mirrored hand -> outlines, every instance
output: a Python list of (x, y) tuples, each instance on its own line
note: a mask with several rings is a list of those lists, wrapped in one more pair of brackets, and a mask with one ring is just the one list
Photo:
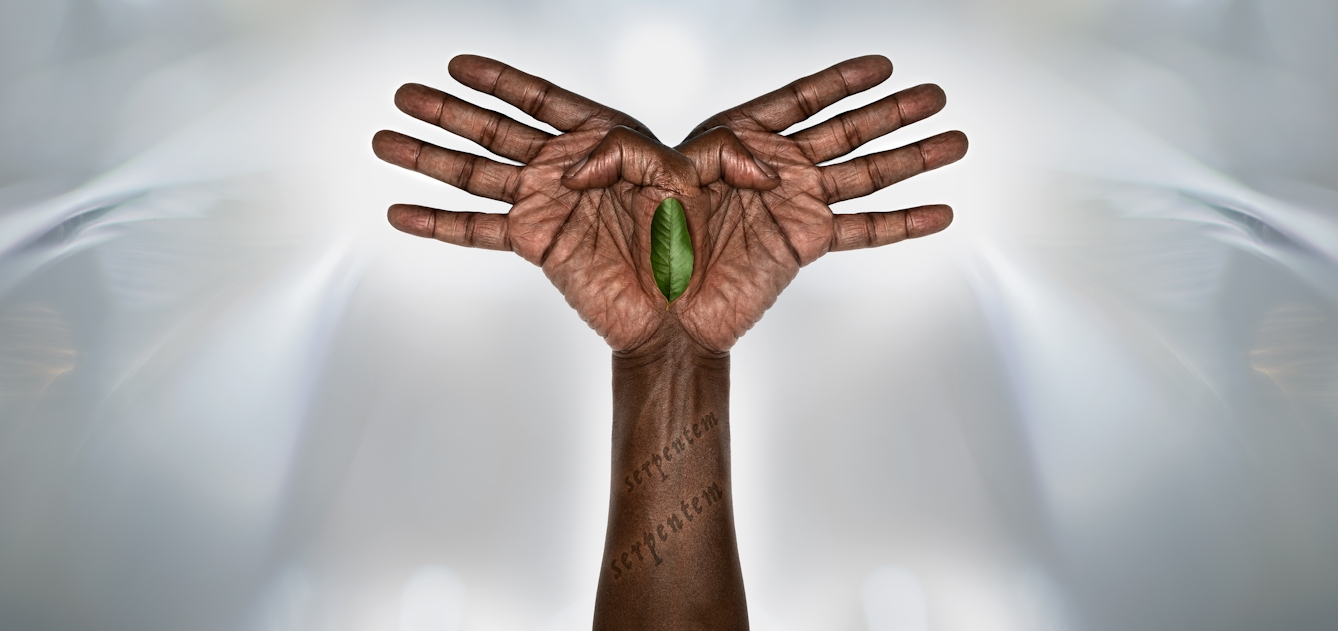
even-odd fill
[[(950, 131), (898, 148), (827, 165), (870, 141), (939, 112), (947, 102), (944, 92), (934, 84), (912, 87), (855, 110), (846, 112), (816, 125), (787, 135), (782, 132), (842, 99), (881, 84), (892, 75), (892, 64), (883, 56), (868, 56), (847, 60), (706, 120), (688, 136), (693, 139), (721, 127), (731, 130), (754, 155), (780, 173), (781, 185), (766, 191), (734, 194), (732, 202), (739, 207), (726, 212), (763, 223), (771, 222), (783, 236), (796, 266), (807, 265), (827, 252), (873, 247), (939, 232), (953, 220), (949, 206), (935, 205), (888, 212), (834, 214), (829, 205), (869, 194), (900, 181), (961, 159), (967, 151), (967, 137), (959, 131)], [(717, 195), (726, 195), (721, 184)]]

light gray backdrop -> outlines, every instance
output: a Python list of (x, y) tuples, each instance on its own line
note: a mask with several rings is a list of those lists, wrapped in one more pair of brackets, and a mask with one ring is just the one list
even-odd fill
[(703, 1), (401, 2), (234, 0), (1, 0), (0, 5), (0, 628), (21, 631), (347, 631), (565, 630), (589, 628), (607, 506), (610, 398), (608, 352), (533, 267), (513, 255), (459, 249), (394, 233), (383, 220), (390, 202), (412, 202), (460, 210), (503, 208), (378, 162), (369, 151), (373, 132), (392, 127), (459, 149), (469, 145), (396, 112), (390, 97), (401, 82), (422, 82), (501, 111), (515, 111), (452, 82), (445, 62), (461, 51), (490, 55), (637, 116), (671, 144), (706, 116), (850, 56), (881, 52), (898, 67), (893, 79), (835, 111), (933, 80), (950, 95), (945, 113), (861, 149), (877, 151), (956, 127), (972, 138), (965, 161), (837, 209), (884, 210), (944, 201), (958, 218), (946, 233), (874, 251), (834, 254), (808, 267), (734, 352), (733, 427), (737, 523), (753, 625), (758, 630), (982, 631), (1303, 630), (1338, 628), (1338, 18), (1338, 3), (1322, 0)]

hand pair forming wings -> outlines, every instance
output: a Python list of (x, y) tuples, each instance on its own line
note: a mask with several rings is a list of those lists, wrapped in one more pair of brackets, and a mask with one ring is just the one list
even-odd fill
[[(443, 148), (388, 130), (375, 135), (372, 148), (382, 160), (425, 174), (473, 194), (513, 204), (508, 214), (460, 212), (405, 205), (390, 207), (389, 222), (403, 232), (465, 246), (513, 251), (541, 268), (574, 309), (617, 352), (634, 355), (667, 329), (681, 330), (708, 352), (725, 352), (755, 323), (802, 267), (830, 251), (874, 247), (937, 232), (951, 223), (952, 209), (942, 205), (879, 213), (834, 214), (828, 204), (863, 196), (922, 172), (954, 162), (965, 154), (968, 142), (962, 132), (947, 132), (903, 147), (824, 166), (869, 141), (940, 111), (946, 102), (943, 91), (933, 84), (913, 87), (787, 136), (780, 133), (843, 98), (879, 85), (891, 75), (892, 65), (881, 55), (851, 59), (710, 118), (677, 147), (666, 147), (637, 120), (489, 58), (464, 55), (452, 59), (448, 72), (462, 84), (497, 97), (564, 133), (555, 136), (423, 85), (405, 84), (394, 100), (402, 111), (474, 142), (520, 166)], [(684, 206), (695, 254), (694, 270), (686, 291), (669, 306), (656, 287), (650, 265), (650, 223), (657, 205), (667, 197), (677, 198)]]

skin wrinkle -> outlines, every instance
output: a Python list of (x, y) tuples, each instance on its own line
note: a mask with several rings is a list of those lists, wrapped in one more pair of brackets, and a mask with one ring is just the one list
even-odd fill
[(807, 99), (801, 88), (791, 86), (791, 89), (794, 93), (801, 112), (805, 113), (805, 118), (810, 117), (816, 113), (819, 110), (815, 108), (816, 104), (810, 104)]
[(832, 171), (824, 170), (819, 170), (819, 176), (821, 183), (821, 187), (824, 195), (823, 199), (825, 204), (835, 203), (835, 200), (840, 199), (839, 185)]
[(624, 256), (628, 265), (632, 267), (633, 263), (631, 252), (632, 247), (637, 244), (636, 235), (636, 223), (631, 214), (632, 213), (611, 213), (613, 222), (622, 238), (618, 245)]
[(922, 142), (915, 145), (918, 150), (918, 154), (920, 158), (920, 171), (923, 172), (929, 163), (928, 157), (926, 156), (923, 142)]
[(423, 143), (419, 142), (416, 145), (412, 161), (412, 170), (418, 172), (422, 172), (420, 165), (420, 159), (424, 145)]
[(455, 181), (461, 182), (461, 188), (469, 192), (473, 193), (476, 188), (471, 186), (474, 169), (474, 164), (475, 160), (480, 159), (476, 156), (471, 156), (461, 161), (460, 160), (457, 172), (455, 176)]
[[(863, 145), (866, 141), (861, 137), (858, 126), (854, 124), (850, 117), (842, 116), (839, 119), (845, 145), (843, 153), (851, 150), (856, 147)], [(814, 152), (812, 157), (817, 158), (821, 155)]]
[[(587, 248), (592, 254), (592, 256), (606, 256), (601, 253), (600, 247), (602, 234), (607, 228), (606, 218), (608, 212), (600, 212), (591, 222), (589, 227), (585, 230), (586, 238), (583, 240), (589, 244)], [(620, 252), (621, 249), (614, 239), (609, 240), (615, 244), (615, 252)], [(621, 257), (625, 264), (630, 257)]]
[(876, 244), (879, 238), (879, 234), (877, 226), (877, 222), (872, 214), (867, 214), (864, 216), (865, 222), (865, 232), (863, 241), (865, 247), (871, 247)]
[(437, 212), (424, 214), (423, 219), (426, 224), (426, 233), (439, 240), (445, 241), (445, 239), (441, 239), (437, 232), (438, 220)]
[(479, 179), (480, 183), (486, 183), (497, 187), (497, 193), (499, 201), (513, 203), (518, 199), (519, 183), (515, 177), (516, 171), (507, 171), (488, 168), (490, 159), (479, 156), (475, 158), (477, 164), (471, 165), (471, 176)]
[(908, 116), (904, 110), (902, 99), (895, 95), (894, 94), (894, 99), (896, 106), (896, 110), (898, 118), (894, 128), (898, 128), (902, 126), (902, 121), (912, 120), (912, 117)]
[(512, 250), (513, 247), (511, 242), (509, 228), (509, 222), (506, 217), (503, 217), (500, 224), (502, 231), (502, 239), (498, 249), (507, 250)]
[[(594, 116), (592, 115), (588, 115), (581, 119), (580, 119), (575, 128), (579, 128), (584, 126), (589, 123)], [(612, 123), (615, 121), (610, 121), (608, 122)]]
[(519, 199), (521, 194), (520, 189), (522, 185), (522, 181), (520, 177), (519, 171), (513, 170), (506, 172), (506, 180), (503, 185), (503, 191), (506, 197), (503, 201), (507, 201)]
[[(539, 267), (545, 267), (547, 259), (553, 248), (559, 240), (555, 238), (550, 243), (540, 257)], [(574, 213), (568, 215), (558, 227), (557, 232), (560, 233), (564, 231), (568, 223), (574, 215)], [(604, 191), (597, 191), (595, 203), (600, 205), (603, 201)]]
[[(784, 245), (791, 254), (796, 265), (802, 265), (802, 259), (798, 251), (791, 242), (784, 230), (781, 230), (778, 225), (776, 231)], [(771, 222), (774, 226), (774, 215), (771, 211), (771, 207), (766, 207), (767, 212), (764, 221)], [(759, 236), (753, 240), (760, 245), (761, 239)], [(750, 232), (745, 226), (745, 236)], [(758, 234), (755, 227), (752, 230), (753, 234)]]
[(495, 150), (498, 145), (498, 132), (501, 124), (501, 120), (500, 116), (490, 116), (485, 124), (479, 137), (480, 139), (479, 144), (484, 147), (495, 153), (502, 153)]
[[(842, 92), (839, 98), (834, 100), (840, 100), (840, 99), (855, 93), (845, 75), (843, 70), (838, 70), (836, 74), (841, 79), (842, 85)], [(810, 118), (816, 111), (809, 114)]]
[(475, 231), (477, 223), (477, 215), (471, 214), (465, 216), (463, 241), (468, 244), (476, 243), (475, 238)]
[(870, 181), (877, 187), (882, 183), (886, 181), (879, 164), (877, 160), (872, 160), (872, 159), (865, 162), (866, 169), (868, 173)]
[(437, 99), (436, 110), (437, 110), (433, 117), (436, 119), (438, 126), (445, 128), (446, 127), (443, 123), (443, 118), (446, 110), (445, 108), (447, 97), (443, 92), (442, 98)]
[(488, 89), (484, 90), (487, 94), (496, 96), (498, 90), (498, 86), (501, 82), (503, 76), (507, 69), (500, 69), (493, 75), (492, 82)]
[(635, 266), (629, 243), (631, 239), (625, 238), (629, 236), (629, 231), (623, 228), (618, 219), (619, 215), (615, 213), (612, 219), (615, 223), (615, 227), (605, 226), (610, 232), (610, 238), (616, 229), (624, 235), (624, 239), (619, 239), (609, 238), (614, 245), (622, 263), (630, 268)]
[(532, 98), (531, 105), (523, 110), (527, 113), (538, 118), (538, 113), (542, 112), (547, 100), (551, 85), (545, 83), (538, 86), (537, 91)]

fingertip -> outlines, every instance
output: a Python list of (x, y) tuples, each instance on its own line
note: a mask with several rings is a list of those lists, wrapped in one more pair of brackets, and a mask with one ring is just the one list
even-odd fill
[(453, 77), (458, 78), (459, 74), (463, 72), (469, 65), (476, 63), (484, 58), (471, 54), (457, 54), (448, 63), (448, 73)]
[(960, 160), (967, 152), (969, 143), (966, 135), (960, 131), (954, 130), (934, 136), (920, 143), (920, 147), (924, 160), (926, 169), (934, 169)]
[(382, 130), (373, 135), (372, 146), (375, 155), (384, 161), (406, 168), (413, 168), (422, 145), (420, 142), (402, 134), (388, 130)]
[(951, 206), (941, 204), (912, 209), (907, 212), (906, 225), (908, 238), (916, 238), (933, 234), (944, 230), (952, 223), (954, 215)]
[(838, 64), (842, 76), (850, 85), (852, 92), (858, 92), (875, 86), (890, 78), (893, 72), (893, 63), (884, 55), (868, 55), (851, 59)]
[(375, 155), (382, 160), (389, 161), (387, 157), (387, 151), (393, 144), (396, 140), (397, 133), (387, 130), (380, 130), (373, 135), (372, 142), (372, 148)]
[(479, 86), (491, 84), (493, 79), (500, 73), (501, 62), (489, 58), (471, 54), (461, 54), (452, 58), (448, 65), (448, 72), (454, 79), (467, 86), (478, 89)]
[(432, 236), (434, 228), (434, 214), (426, 209), (421, 207), (403, 204), (396, 204), (389, 207), (387, 214), (388, 221), (395, 229), (415, 236), (428, 237)]
[(889, 58), (879, 53), (874, 55), (869, 55), (865, 57), (870, 65), (880, 74), (886, 77), (890, 77), (893, 74), (894, 68), (893, 64)]
[(412, 83), (407, 83), (400, 86), (396, 91), (394, 97), (394, 102), (399, 109), (403, 110), (414, 94), (420, 86), (420, 84)]
[(946, 106), (946, 93), (937, 84), (922, 84), (903, 91), (896, 95), (897, 103), (903, 125), (913, 123), (938, 113)]
[(939, 85), (931, 83), (918, 85), (917, 88), (926, 90), (928, 93), (932, 94), (935, 101), (946, 105), (946, 93)]
[(400, 111), (420, 119), (431, 118), (433, 114), (439, 112), (442, 101), (440, 97), (440, 92), (430, 87), (415, 83), (406, 83), (396, 91), (394, 99), (395, 105)]

